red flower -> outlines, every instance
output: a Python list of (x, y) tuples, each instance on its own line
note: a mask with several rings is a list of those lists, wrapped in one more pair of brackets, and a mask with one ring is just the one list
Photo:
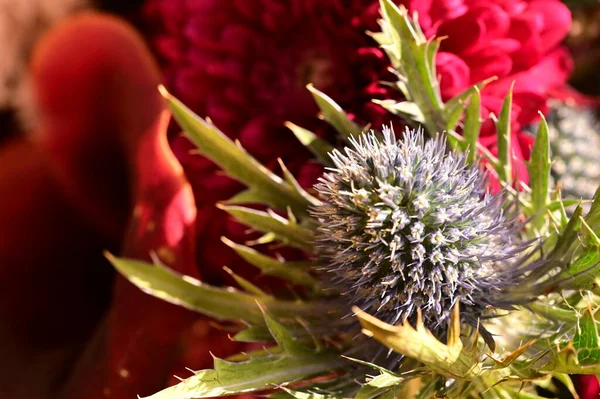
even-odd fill
[[(82, 14), (53, 29), (37, 46), (32, 63), (32, 81), (37, 97), (42, 125), (38, 134), (40, 151), (44, 156), (40, 178), (49, 175), (52, 180), (48, 190), (59, 187), (59, 210), (65, 208), (71, 213), (111, 239), (121, 243), (120, 252), (122, 256), (150, 261), (150, 254), (154, 253), (173, 269), (200, 278), (195, 259), (195, 223), (196, 211), (192, 190), (169, 146), (166, 133), (169, 117), (163, 101), (156, 88), (161, 79), (159, 70), (140, 35), (123, 21), (100, 14)], [(193, 327), (198, 315), (145, 294), (121, 276), (117, 276), (112, 291), (113, 299), (104, 321), (93, 320), (99, 327), (83, 349), (81, 343), (69, 354), (72, 367), (77, 356), (77, 366), (65, 371), (61, 366), (61, 375), (73, 372), (60, 398), (126, 398), (149, 394), (161, 388), (173, 372), (173, 364), (178, 356), (175, 349), (183, 345), (182, 332)], [(112, 268), (102, 258), (102, 244), (90, 247), (83, 259), (78, 253), (83, 251), (68, 215), (63, 224), (57, 214), (35, 216), (45, 208), (35, 206), (33, 217), (51, 239), (40, 248), (41, 264), (49, 270), (24, 282), (34, 281), (45, 289), (33, 291), (46, 292), (43, 277), (54, 272), (60, 283), (49, 286), (54, 289), (63, 289), (64, 281), (72, 281), (74, 288), (59, 296), (72, 302), (59, 308), (54, 300), (40, 309), (47, 313), (67, 311), (69, 320), (74, 325), (85, 315), (92, 278), (99, 266), (108, 274)], [(58, 243), (60, 251), (53, 248), (48, 263), (44, 263), (47, 246)], [(52, 388), (58, 390), (58, 381), (53, 379)], [(31, 190), (32, 194), (45, 194), (43, 190)], [(65, 228), (70, 235), (59, 237)], [(10, 224), (0, 219), (1, 228)], [(73, 245), (66, 243), (74, 234)], [(21, 261), (8, 263), (18, 267)], [(76, 309), (83, 315), (73, 314)], [(58, 397), (57, 391), (49, 396)]]
[(600, 385), (598, 379), (595, 375), (578, 375), (575, 380), (577, 391), (581, 399), (597, 399), (600, 395)]
[[(427, 36), (448, 37), (442, 41), (436, 65), (441, 81), (442, 96), (446, 99), (453, 97), (469, 86), (493, 76), (499, 77), (482, 90), (483, 117), (487, 118), (490, 112), (498, 115), (505, 96), (514, 80), (512, 139), (512, 149), (515, 159), (516, 172), (521, 180), (527, 181), (527, 170), (522, 160), (527, 159), (534, 140), (521, 129), (538, 119), (538, 110), (547, 111), (546, 102), (550, 95), (564, 97), (569, 95), (565, 83), (572, 69), (572, 60), (565, 47), (559, 46), (571, 26), (571, 15), (566, 6), (557, 0), (534, 0), (530, 1), (516, 0), (451, 0), (437, 1), (409, 0), (403, 2), (410, 10), (418, 12), (419, 22)], [(492, 121), (488, 119), (481, 130), (481, 143), (495, 152), (495, 132)]]

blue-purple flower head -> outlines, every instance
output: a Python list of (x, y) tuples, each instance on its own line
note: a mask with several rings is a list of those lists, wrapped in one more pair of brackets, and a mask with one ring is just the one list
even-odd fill
[(477, 165), (469, 165), (464, 155), (448, 151), (443, 137), (425, 141), (422, 131), (407, 130), (402, 140), (397, 140), (390, 129), (384, 129), (383, 138), (369, 133), (351, 141), (351, 147), (329, 154), (334, 164), (315, 187), (323, 202), (312, 211), (319, 224), (317, 240), (326, 278), (335, 285), (349, 302), (392, 324), (405, 319), (413, 320), (417, 309), (421, 309), (425, 325), (435, 331), (442, 331), (456, 301), (461, 301), (463, 318), (474, 323), (488, 306), (494, 306), (496, 294), (519, 278), (511, 269), (511, 261), (526, 247), (518, 238), (520, 224), (506, 218), (502, 195), (490, 195), (486, 190), (487, 178)]

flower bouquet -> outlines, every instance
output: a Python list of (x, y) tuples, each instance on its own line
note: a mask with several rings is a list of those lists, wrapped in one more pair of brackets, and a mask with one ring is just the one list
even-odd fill
[[(148, 397), (153, 398), (199, 398), (254, 393), (274, 397), (317, 398), (538, 398), (565, 392), (577, 397), (569, 374), (600, 374), (597, 310), (600, 266), (600, 191), (584, 199), (563, 198), (560, 183), (566, 173), (552, 163), (553, 130), (544, 118), (527, 132), (522, 122), (546, 107), (544, 94), (527, 89), (528, 73), (498, 80), (472, 71), (469, 78), (476, 83), (465, 85), (467, 61), (489, 66), (500, 64), (485, 60), (485, 42), (465, 44), (453, 36), (444, 39), (444, 31), (431, 14), (410, 13), (390, 0), (381, 0), (379, 25), (369, 32), (388, 58), (392, 67), (381, 85), (389, 95), (372, 101), (390, 116), (390, 124), (360, 119), (313, 85), (307, 87), (329, 128), (285, 124), (310, 153), (319, 178), (299, 180), (283, 159), (272, 165), (259, 160), (244, 149), (244, 140), (234, 141), (218, 129), (218, 121), (200, 118), (164, 87), (159, 88), (174, 118), (198, 152), (211, 160), (226, 174), (246, 188), (216, 206), (254, 233), (243, 240), (218, 237), (241, 258), (266, 275), (277, 277), (264, 287), (227, 268), (238, 287), (219, 287), (173, 271), (162, 262), (168, 254), (153, 254), (154, 263), (107, 255), (116, 269), (145, 293), (216, 319), (235, 342), (246, 343), (247, 350), (223, 359), (214, 357), (214, 368), (190, 371), (179, 383)], [(506, 51), (514, 51), (515, 39), (500, 35), (501, 28), (489, 38), (500, 42)], [(510, 61), (526, 63), (533, 46), (519, 48)], [(563, 34), (547, 30), (549, 43), (557, 43)], [(452, 22), (471, 27), (467, 17)], [(439, 49), (457, 49), (462, 58)], [(486, 14), (475, 6), (470, 11)]]

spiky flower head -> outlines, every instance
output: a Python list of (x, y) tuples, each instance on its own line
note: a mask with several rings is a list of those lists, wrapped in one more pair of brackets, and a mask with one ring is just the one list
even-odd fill
[(463, 155), (448, 151), (443, 137), (426, 141), (421, 131), (407, 131), (401, 141), (397, 141), (391, 129), (384, 129), (382, 140), (373, 132), (351, 140), (352, 147), (341, 152), (336, 150), (330, 154), (335, 167), (330, 169), (315, 187), (324, 203), (312, 210), (319, 224), (317, 242), (330, 279), (351, 302), (391, 324), (411, 317), (421, 308), (426, 326), (435, 331), (443, 330), (455, 302), (460, 300), (466, 320), (474, 323), (488, 305), (493, 305), (495, 293), (517, 278), (510, 266), (511, 259), (524, 248), (518, 238), (519, 223), (506, 219), (501, 195), (491, 195), (486, 192), (487, 177), (478, 167), (469, 165)]

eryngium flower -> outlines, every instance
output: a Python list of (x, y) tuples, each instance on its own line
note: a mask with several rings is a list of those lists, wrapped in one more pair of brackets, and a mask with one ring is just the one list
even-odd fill
[(421, 131), (406, 131), (403, 141), (397, 141), (391, 129), (384, 129), (383, 140), (372, 133), (351, 140), (352, 147), (341, 152), (336, 150), (330, 154), (335, 167), (323, 176), (315, 187), (323, 202), (312, 211), (319, 223), (317, 241), (321, 257), (330, 280), (351, 302), (389, 323), (413, 318), (421, 308), (426, 326), (439, 334), (445, 330), (451, 309), (457, 300), (461, 302), (463, 320), (475, 325), (487, 306), (498, 306), (494, 302), (497, 293), (509, 284), (514, 284), (518, 278), (511, 266), (511, 259), (526, 247), (518, 238), (519, 223), (505, 218), (502, 196), (486, 193), (487, 176), (475, 165), (469, 165), (463, 154), (448, 152), (443, 137), (425, 141)]

